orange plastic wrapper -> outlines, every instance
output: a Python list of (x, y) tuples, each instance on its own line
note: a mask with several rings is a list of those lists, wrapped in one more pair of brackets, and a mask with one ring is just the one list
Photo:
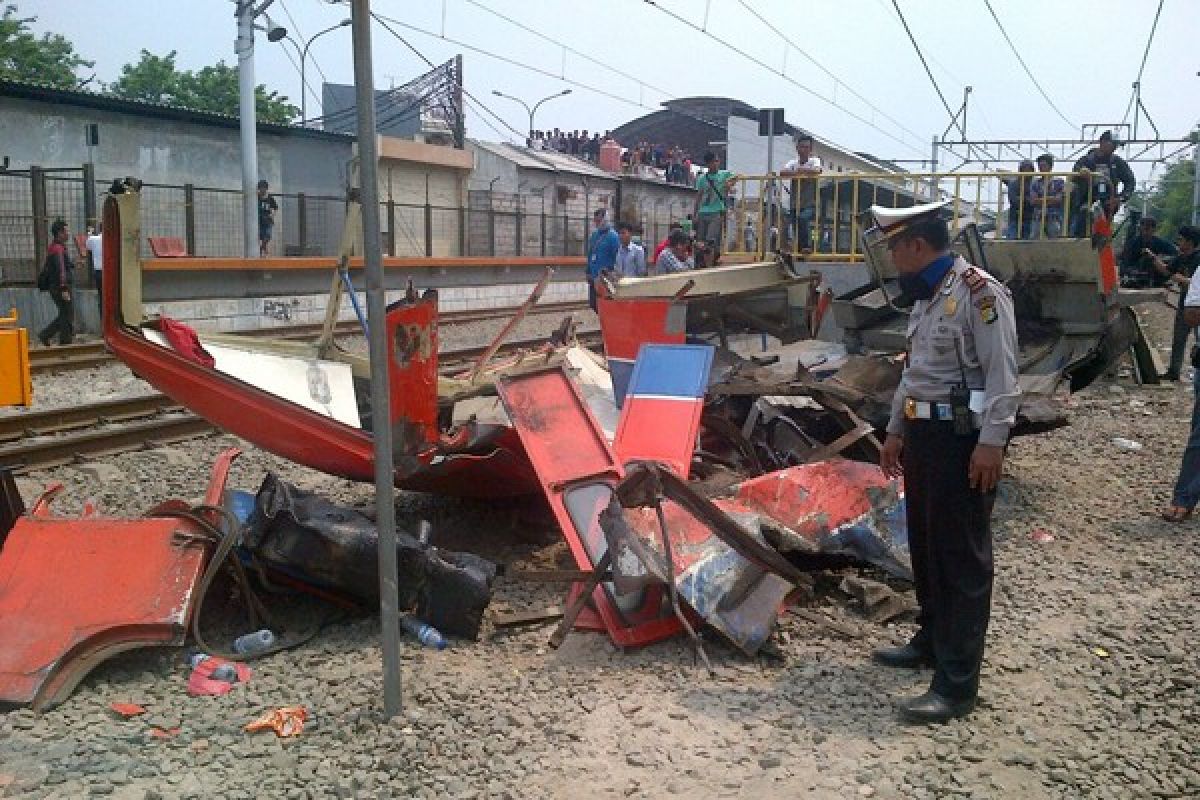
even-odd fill
[(271, 711), (243, 727), (246, 732), (256, 732), (266, 730), (273, 730), (278, 737), (289, 737), (298, 735), (302, 730), (308, 715), (306, 709), (301, 706), (279, 708)]
[(143, 714), (147, 711), (145, 708), (139, 705), (130, 703), (112, 702), (109, 707), (112, 711), (121, 716), (127, 718)]

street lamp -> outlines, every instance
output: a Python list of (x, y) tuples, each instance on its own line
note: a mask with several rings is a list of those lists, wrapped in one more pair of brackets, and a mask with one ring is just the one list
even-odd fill
[(491, 91), (493, 95), (515, 101), (525, 108), (529, 117), (529, 143), (532, 143), (534, 128), (534, 121), (535, 113), (541, 105), (550, 100), (570, 94), (572, 90), (568, 88), (546, 97), (540, 100), (531, 107), (520, 98), (495, 90)]
[(301, 127), (307, 127), (306, 101), (306, 93), (307, 85), (305, 79), (306, 58), (310, 47), (316, 39), (325, 34), (352, 24), (351, 18), (345, 18), (336, 24), (320, 31), (306, 41), (300, 54), (301, 92)]

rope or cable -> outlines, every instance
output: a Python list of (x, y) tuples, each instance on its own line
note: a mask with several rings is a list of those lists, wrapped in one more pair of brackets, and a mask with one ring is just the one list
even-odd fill
[(810, 55), (801, 47), (755, 9), (745, 0), (739, 0), (740, 4), (751, 14), (793, 50), (797, 52), (860, 101), (901, 130), (920, 140), (922, 136), (908, 128), (875, 105), (866, 97), (847, 84), (834, 73)]
[[(1163, 8), (1164, 0), (1159, 0), (1159, 2), (1146, 43), (1135, 83), (1140, 83), (1147, 62), (1149, 51), (1155, 35), (1158, 22)], [(1133, 105), (1136, 94), (1131, 93), (1130, 101), (1122, 118), (1122, 124), (1126, 123)]]
[(905, 18), (897, 0), (892, 0), (892, 4), (913, 47), (934, 89), (944, 108), (951, 119), (951, 124), (958, 128), (965, 138), (966, 133), (939, 86), (914, 35)]
[(639, 78), (567, 45), (551, 37), (475, 0), (464, 0), (468, 3), (505, 21), (510, 24), (579, 57), (614, 73), (643, 87), (648, 88), (666, 97), (673, 97), (672, 93), (650, 84)]
[[(280, 5), (293, 27), (301, 41), (305, 41), (305, 38), (299, 29), (298, 23), (285, 4), (284, 0), (279, 0)], [(314, 53), (310, 57), (314, 65), (321, 77), (323, 81), (328, 82), (328, 79), (317, 59)]]
[(1059, 116), (1072, 130), (1076, 129), (1075, 124), (1070, 121), (1049, 96), (1038, 81), (1028, 66), (999, 19), (992, 5), (990, 0), (984, 0), (985, 5), (1008, 45), (1027, 75), (1044, 99)]
[(873, 129), (908, 149), (917, 152), (922, 152), (906, 141), (901, 139), (864, 116), (844, 107), (809, 87), (782, 73), (762, 60), (729, 42), (713, 34), (676, 13), (657, 4), (656, 0), (642, 0), (647, 4), (668, 16), (709, 38), (762, 68), (776, 75), (806, 93), (838, 110)]

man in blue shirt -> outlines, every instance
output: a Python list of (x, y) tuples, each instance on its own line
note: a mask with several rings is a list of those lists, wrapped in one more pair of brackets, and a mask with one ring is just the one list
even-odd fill
[(606, 209), (599, 209), (594, 212), (593, 219), (595, 227), (589, 238), (587, 248), (587, 264), (588, 298), (589, 306), (595, 311), (597, 307), (595, 285), (596, 278), (603, 272), (614, 270), (618, 250), (620, 245), (617, 233), (612, 228), (607, 219)]

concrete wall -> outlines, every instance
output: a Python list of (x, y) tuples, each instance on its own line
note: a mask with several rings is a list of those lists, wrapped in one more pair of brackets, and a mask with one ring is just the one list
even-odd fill
[(680, 221), (692, 212), (696, 192), (690, 188), (653, 181), (640, 180), (623, 177), (621, 181), (620, 219), (640, 227), (644, 241), (656, 243), (665, 237), (671, 222)]
[[(33, 164), (48, 167), (76, 167), (90, 160), (85, 140), (86, 124), (98, 124), (100, 141), (93, 156), (98, 180), (109, 181), (117, 177), (134, 176), (146, 182), (237, 188), (241, 186), (240, 152), (238, 129), (143, 117), (110, 111), (0, 96), (0, 141), (13, 169), (24, 169)], [(259, 134), (259, 173), (275, 186), (283, 185), (283, 158), (278, 135)]]

